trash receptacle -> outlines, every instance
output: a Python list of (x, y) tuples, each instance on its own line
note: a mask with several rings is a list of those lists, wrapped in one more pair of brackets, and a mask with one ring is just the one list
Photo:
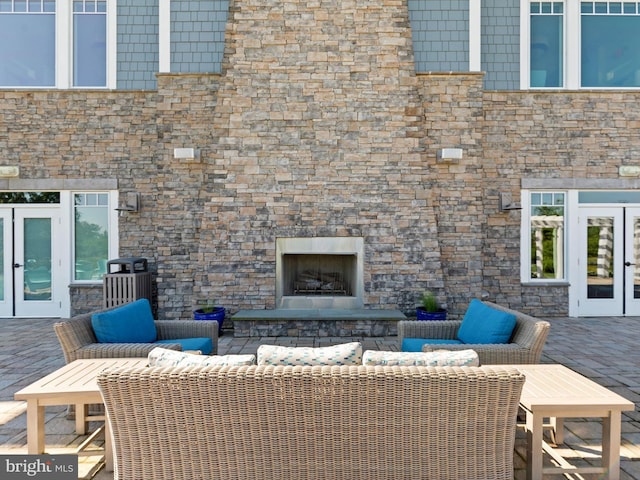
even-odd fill
[[(104, 308), (108, 308), (117, 306), (132, 302), (141, 298), (147, 298), (152, 304), (152, 296), (151, 273), (147, 271), (147, 258), (129, 257), (110, 260), (107, 263), (107, 272), (103, 278), (103, 295), (104, 299), (103, 304)], [(112, 272), (112, 267), (116, 268), (116, 272)]]

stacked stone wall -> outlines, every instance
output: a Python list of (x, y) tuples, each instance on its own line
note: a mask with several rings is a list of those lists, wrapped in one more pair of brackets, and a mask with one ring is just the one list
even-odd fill
[(636, 165), (640, 147), (637, 141), (637, 131), (640, 124), (640, 112), (637, 107), (640, 97), (637, 91), (600, 92), (512, 92), (492, 91), (484, 93), (483, 145), (485, 189), (485, 210), (487, 214), (487, 226), (484, 250), (484, 283), (487, 290), (499, 302), (532, 313), (552, 316), (568, 314), (568, 284), (560, 286), (521, 284), (519, 275), (520, 267), (520, 233), (521, 211), (499, 212), (496, 194), (500, 192), (511, 193), (515, 199), (519, 199), (522, 179), (564, 179), (568, 185), (572, 179), (619, 179), (619, 166)]
[(249, 0), (230, 5), (228, 61), (222, 78), (214, 120), (214, 136), (220, 142), (208, 165), (215, 174), (204, 210), (198, 263), (204, 268), (195, 285), (198, 295), (219, 298), (241, 309), (275, 307), (275, 241), (277, 237), (358, 236), (365, 237), (365, 303), (367, 307), (413, 309), (421, 291), (428, 287), (442, 291), (443, 285), (434, 212), (430, 201), (432, 168), (423, 155), (423, 116), (413, 64), (406, 3), (394, 0), (375, 1), (327, 0), (316, 2), (283, 1), (275, 4)]
[[(567, 315), (568, 285), (522, 285), (520, 279), (520, 211), (500, 212), (497, 205), (500, 192), (519, 197), (523, 179), (618, 179), (620, 165), (636, 165), (640, 147), (636, 139), (640, 123), (639, 92), (517, 92), (483, 91), (481, 74), (415, 75), (406, 5), (393, 0), (355, 2), (348, 0), (268, 3), (248, 0), (231, 3), (223, 74), (158, 75), (158, 91), (0, 91), (0, 165), (20, 165), (20, 178), (34, 180), (43, 190), (52, 179), (117, 179), (120, 193), (140, 192), (143, 209), (119, 216), (120, 256), (147, 256), (157, 285), (158, 315), (162, 318), (189, 318), (198, 300), (213, 300), (230, 310), (275, 307), (275, 238), (297, 236), (357, 236), (365, 238), (365, 307), (398, 309), (410, 314), (424, 289), (433, 289), (448, 305), (453, 319), (462, 314), (471, 297), (482, 297), (541, 316)], [(72, 288), (73, 311), (83, 311), (99, 302), (102, 288)], [(437, 151), (443, 148), (462, 148), (460, 160), (438, 160)], [(174, 148), (194, 148), (201, 154), (195, 159), (174, 159)]]
[[(483, 287), (483, 240), (486, 227), (486, 215), (484, 210), (482, 133), (483, 103), (482, 74), (434, 74), (419, 76), (424, 113), (424, 128), (426, 133), (424, 158), (432, 167), (427, 183), (431, 191), (431, 197), (436, 214), (438, 242), (443, 272), (444, 285), (449, 309), (454, 316), (464, 313), (471, 297), (482, 298), (485, 294)], [(438, 150), (454, 148), (462, 150), (462, 159), (438, 159)]]

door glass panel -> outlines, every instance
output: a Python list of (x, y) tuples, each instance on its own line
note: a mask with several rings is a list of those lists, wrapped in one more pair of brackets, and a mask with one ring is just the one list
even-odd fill
[(614, 267), (615, 263), (614, 254), (614, 221), (613, 217), (601, 217), (589, 217), (587, 229), (587, 298), (614, 298)]
[(60, 192), (0, 192), (0, 204), (26, 203), (29, 204), (60, 204)]
[(640, 191), (582, 191), (578, 193), (579, 203), (583, 204), (586, 203), (621, 203), (625, 204), (634, 203), (640, 203)]
[(24, 224), (24, 300), (51, 300), (52, 296), (51, 285), (52, 274), (51, 273), (51, 246), (52, 242), (51, 233), (51, 218), (25, 218)]

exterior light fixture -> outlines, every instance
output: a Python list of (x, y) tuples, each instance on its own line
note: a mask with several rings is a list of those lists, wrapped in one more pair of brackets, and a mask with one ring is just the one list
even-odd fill
[(192, 148), (174, 148), (174, 159), (194, 159), (199, 158), (200, 154), (199, 150)]
[(117, 211), (124, 212), (139, 212), (140, 208), (140, 193), (136, 192), (130, 192), (126, 194), (125, 204), (116, 209)]

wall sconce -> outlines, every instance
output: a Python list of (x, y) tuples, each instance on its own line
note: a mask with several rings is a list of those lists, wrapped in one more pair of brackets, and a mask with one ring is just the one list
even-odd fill
[(139, 212), (140, 208), (140, 193), (136, 192), (130, 192), (126, 194), (125, 204), (115, 210), (122, 212)]
[(3, 178), (7, 178), (18, 177), (19, 175), (19, 167), (17, 166), (0, 166), (0, 177)]
[(199, 150), (192, 148), (174, 148), (174, 159), (195, 159), (200, 157), (200, 153)]
[(442, 148), (437, 151), (437, 160), (441, 162), (457, 163), (458, 160), (462, 159), (463, 154), (463, 150), (460, 148)]
[(499, 211), (522, 210), (521, 202), (514, 202), (511, 193), (503, 193), (499, 193)]

